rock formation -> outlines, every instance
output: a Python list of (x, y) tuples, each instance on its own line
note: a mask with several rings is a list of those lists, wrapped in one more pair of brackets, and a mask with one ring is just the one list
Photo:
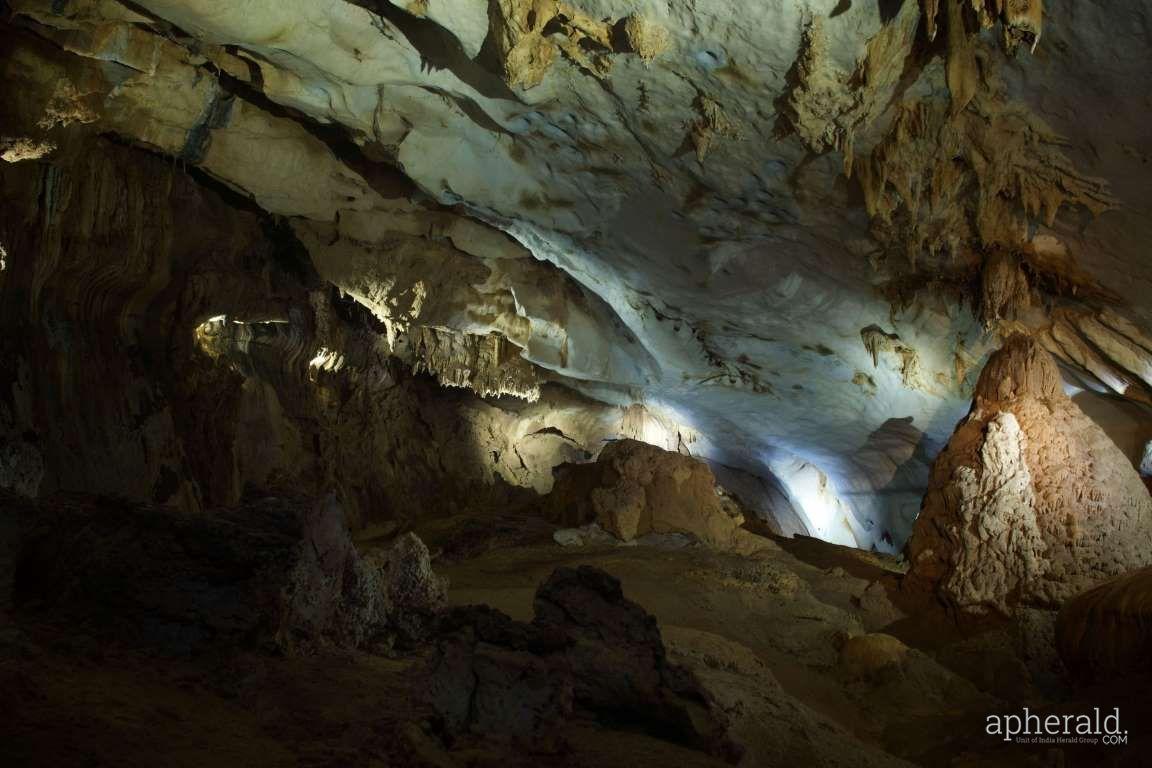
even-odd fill
[[(1139, 264), (1150, 218), (1136, 159), (1150, 155), (1141, 104), (1124, 96), (1143, 72), (1138, 54), (1098, 67), (1101, 33), (1124, 14), (1059, 2), (928, 2), (734, 6), (700, 24), (692, 7), (645, 2), (625, 12), (602, 2), (260, 2), (222, 11), (214, 1), (14, 0), (4, 5), (1, 71), (13, 94), (0, 113), (5, 215), (0, 220), (0, 257), (5, 327), (17, 340), (50, 332), (58, 351), (77, 327), (122, 359), (99, 364), (87, 353), (69, 370), (40, 374), (47, 355), (15, 350), (12, 367), (32, 366), (22, 390), (51, 391), (39, 378), (110, 380), (119, 392), (149, 392), (149, 402), (84, 416), (126, 444), (100, 447), (117, 462), (150, 464), (118, 493), (196, 508), (231, 502), (250, 478), (230, 472), (231, 460), (171, 435), (223, 429), (182, 416), (183, 407), (125, 370), (125, 356), (175, 371), (190, 370), (186, 333), (219, 315), (245, 323), (300, 319), (297, 352), (324, 374), (369, 351), (486, 396), (541, 397), (550, 382), (617, 409), (643, 402), (660, 418), (699, 435), (696, 454), (770, 480), (775, 467), (808, 465), (825, 477), (827, 492), (800, 513), (805, 530), (894, 552), (908, 536), (908, 491), (894, 491), (856, 451), (890, 419), (912, 419), (930, 445), (941, 442), (971, 396), (971, 371), (992, 347), (991, 326), (1025, 325), (1096, 387), (1147, 402), (1144, 286)], [(24, 444), (41, 454), (45, 492), (61, 486), (62, 444), (48, 434), (16, 396), (0, 413), (0, 462), (21, 456), (21, 488), (38, 472)], [(361, 349), (336, 348), (307, 329), (316, 291), (334, 292), (361, 312)], [(521, 469), (513, 440), (451, 470), (547, 491), (551, 467)], [(364, 480), (336, 481), (353, 519), (376, 505), (348, 490)], [(84, 485), (111, 484), (70, 455)], [(901, 476), (923, 477), (927, 457), (914, 452)], [(580, 444), (582, 451), (626, 434), (617, 427)], [(212, 223), (180, 239), (184, 219)], [(204, 371), (219, 393), (237, 383)], [(279, 242), (274, 260), (261, 244), (266, 232)], [(1085, 111), (1112, 116), (1099, 122), (1069, 118)], [(149, 450), (141, 449), (136, 424), (147, 424)], [(159, 341), (160, 327), (174, 330), (175, 346)], [(58, 282), (86, 285), (71, 297)], [(208, 464), (223, 477), (207, 488)]]
[(294, 653), (330, 646), (387, 649), (398, 643), (407, 646), (425, 640), (444, 602), (446, 583), (430, 569), (428, 550), (411, 533), (380, 552), (361, 558), (351, 542), (340, 505), (333, 496), (316, 502), (273, 499), (191, 518), (164, 508), (129, 504), (111, 499), (98, 500), (54, 498), (46, 503), (3, 497), (4, 515), (15, 515), (24, 529), (15, 560), (13, 595), (16, 610), (44, 622), (66, 625), (79, 635), (90, 634), (101, 641), (178, 655), (233, 651), (244, 648)]
[(523, 745), (541, 748), (539, 741), (579, 709), (614, 727), (649, 729), (689, 746), (726, 757), (738, 757), (738, 750), (725, 736), (723, 720), (709, 710), (707, 696), (687, 671), (668, 662), (656, 619), (623, 596), (619, 581), (603, 571), (585, 566), (575, 569), (559, 568), (539, 587), (534, 601), (535, 617), (531, 623), (517, 622), (488, 607), (457, 608), (444, 618), (443, 631), (450, 633), (433, 658), (429, 696), (452, 738), (458, 739), (472, 733), (518, 740)]
[(546, 512), (553, 520), (567, 526), (578, 526), (594, 522), (624, 542), (652, 533), (664, 534), (671, 533), (687, 534), (715, 547), (748, 551), (772, 546), (770, 542), (743, 529), (744, 515), (738, 503), (724, 494), (708, 465), (695, 459), (634, 440), (619, 440), (606, 445), (594, 463), (558, 467), (556, 484), (544, 502)]
[(935, 463), (923, 507), (908, 547), (911, 582), (930, 584), (942, 600), (962, 611), (1012, 611), (1016, 605), (1054, 606), (1101, 581), (1152, 561), (1152, 501), (1138, 474), (1109, 437), (1066, 396), (1055, 361), (1035, 339), (1015, 334), (991, 357), (980, 376), (973, 407)]
[[(232, 746), (217, 763), (517, 766), (507, 743), (486, 754), (485, 733), (532, 736), (519, 762), (709, 764), (738, 757), (746, 765), (932, 765), (953, 759), (968, 719), (1061, 691), (1054, 609), (1071, 598), (1060, 631), (1067, 666), (1087, 680), (1124, 672), (1145, 642), (1142, 576), (1091, 592), (1098, 583), (1152, 563), (1152, 504), (1135, 471), (1152, 445), (1152, 144), (1146, 95), (1152, 11), (1145, 0), (822, 0), (706, 3), (667, 0), (0, 0), (0, 618), (0, 690), (17, 764), (60, 752), (121, 755), (125, 765), (186, 762), (195, 733)], [(187, 687), (220, 652), (271, 673), (262, 704), (245, 674), (228, 681), (228, 699)], [(632, 605), (605, 573), (560, 570), (538, 591), (535, 620), (519, 622), (539, 581), (559, 565), (595, 562), (628, 580)], [(996, 613), (978, 638), (957, 638), (938, 603), (957, 613)], [(176, 726), (121, 707), (179, 700)], [(110, 659), (112, 695), (69, 646)], [(497, 607), (455, 610), (436, 636), (439, 609), (482, 593)], [(965, 765), (1005, 762), (969, 738)], [(431, 565), (470, 584), (447, 596)], [(433, 702), (406, 694), (425, 687), (434, 640)], [(1079, 754), (1044, 756), (1073, 768)]]
[(1061, 608), (1056, 627), (1057, 645), (1061, 659), (1077, 680), (1084, 683), (1139, 679), (1152, 673), (1152, 568), (1144, 568), (1113, 579), (1071, 599)]

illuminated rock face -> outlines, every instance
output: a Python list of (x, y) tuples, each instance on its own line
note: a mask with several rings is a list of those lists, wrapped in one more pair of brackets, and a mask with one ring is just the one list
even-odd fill
[[(691, 452), (781, 484), (805, 531), (841, 543), (898, 552), (911, 529), (932, 458), (970, 402), (975, 374), (1001, 331), (1025, 328), (1099, 391), (1149, 401), (1148, 276), (1141, 263), (1152, 231), (1152, 176), (1131, 170), (1152, 153), (1143, 102), (1130, 89), (1144, 75), (1144, 39), (1116, 41), (1116, 18), (1145, 18), (1142, 4), (1051, 2), (726, 3), (706, 12), (683, 0), (494, 0), (344, 1), (10, 0), (0, 70), (14, 97), (1, 106), (0, 153), (5, 165), (62, 169), (95, 135), (112, 136), (239, 195), (232, 203), (261, 211), (300, 247), (314, 290), (335, 288), (372, 315), (379, 338), (363, 346), (486, 396), (541, 397), (550, 382), (617, 410), (643, 405), (673, 436), (692, 435)], [(526, 470), (486, 438), (481, 480), (508, 479), (539, 491), (551, 485), (547, 471)], [(322, 376), (357, 351), (326, 346), (299, 350)], [(255, 279), (243, 303), (226, 308), (230, 319), (268, 320)], [(0, 221), (0, 244), (14, 265), (30, 257), (12, 244), (28, 216)], [(639, 436), (621, 425), (575, 441), (592, 454), (603, 437)], [(21, 439), (16, 418), (0, 415), (5, 446)], [(187, 505), (197, 504), (187, 472), (176, 472)], [(45, 201), (57, 199), (54, 169), (44, 174)], [(182, 223), (181, 239), (214, 234)], [(144, 496), (160, 477), (148, 476), (132, 492)], [(196, 326), (212, 315), (185, 313), (178, 320)], [(169, 432), (161, 408), (150, 430)], [(1101, 57), (1121, 42), (1129, 57)], [(296, 296), (302, 316), (316, 309)]]
[(545, 503), (552, 517), (567, 526), (578, 526), (593, 522), (625, 542), (649, 534), (686, 534), (715, 547), (749, 552), (772, 545), (743, 529), (744, 515), (738, 503), (723, 494), (706, 463), (633, 440), (618, 440), (605, 447), (594, 464), (560, 466), (557, 482)]
[(1117, 446), (1065, 395), (1055, 361), (1034, 339), (1014, 335), (990, 359), (978, 382), (974, 406), (934, 465), (929, 490), (907, 550), (912, 561), (911, 580), (931, 585), (943, 600), (963, 611), (981, 612), (992, 609), (1007, 613), (1020, 604), (1051, 607), (1101, 581), (1152, 562), (1152, 500), (1138, 474)]

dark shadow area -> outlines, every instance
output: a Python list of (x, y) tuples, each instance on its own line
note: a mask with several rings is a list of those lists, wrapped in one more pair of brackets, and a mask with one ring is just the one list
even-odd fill
[(448, 30), (433, 21), (410, 14), (387, 0), (353, 0), (353, 2), (378, 14), (399, 29), (415, 49), (420, 52), (425, 68), (432, 70), (446, 69), (485, 97), (519, 102), (518, 97), (497, 74), (469, 58), (458, 39)]
[(905, 2), (915, 2), (919, 0), (877, 0), (881, 19), (885, 23), (889, 22), (897, 16), (902, 8)]

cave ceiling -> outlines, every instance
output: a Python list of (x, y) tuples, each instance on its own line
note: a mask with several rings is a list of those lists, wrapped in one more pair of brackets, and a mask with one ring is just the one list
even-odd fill
[[(1152, 9), (1137, 0), (826, 0), (753, 2), (673, 0), (415, 0), (405, 3), (329, 0), (9, 0), (3, 68), (9, 111), (2, 150), (9, 163), (49, 158), (68, 131), (90, 131), (152, 151), (221, 183), (288, 224), (322, 277), (374, 313), (388, 345), (415, 345), (425, 367), (449, 383), (533, 399), (548, 380), (617, 406), (639, 402), (691, 436), (693, 453), (787, 478), (813, 475), (791, 489), (814, 505), (845, 505), (850, 513), (818, 534), (844, 543), (897, 548), (919, 508), (928, 465), (968, 407), (982, 362), (1007, 330), (1036, 334), (1082, 387), (1146, 403), (1152, 376), (1144, 328), (1152, 328), (1147, 246), (1152, 239), (1148, 74), (1152, 73)], [(471, 348), (477, 366), (500, 366), (498, 376), (451, 368), (454, 348)]]

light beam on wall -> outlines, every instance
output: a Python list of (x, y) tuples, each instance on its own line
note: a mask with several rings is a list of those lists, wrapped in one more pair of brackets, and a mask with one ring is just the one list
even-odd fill
[(828, 476), (816, 466), (799, 458), (769, 463), (771, 471), (781, 481), (796, 511), (800, 514), (812, 535), (825, 541), (846, 546), (859, 547), (859, 542), (850, 525), (851, 509), (837, 494), (836, 490)]

